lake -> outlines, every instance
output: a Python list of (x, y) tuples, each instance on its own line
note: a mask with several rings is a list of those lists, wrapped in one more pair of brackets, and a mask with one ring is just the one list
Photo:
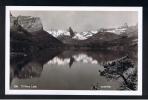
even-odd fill
[[(11, 85), (10, 83), (11, 89), (29, 89), (50, 90), (93, 90), (91, 89), (98, 90), (125, 90), (130, 89), (135, 90), (135, 88), (134, 87), (130, 87), (131, 84), (136, 86), (137, 81), (133, 83), (130, 81), (134, 78), (136, 80), (137, 76), (133, 76), (134, 70), (138, 69), (137, 68), (137, 51), (128, 51), (120, 50), (122, 51), (104, 50), (61, 50), (51, 49), (47, 49), (30, 56), (15, 56), (11, 57), (11, 72), (10, 77)], [(107, 67), (103, 67), (106, 63), (115, 61), (122, 58), (123, 57), (128, 56), (134, 65), (133, 67), (128, 67), (124, 68), (120, 67), (120, 69), (113, 66)], [(127, 78), (129, 75), (131, 78)]]

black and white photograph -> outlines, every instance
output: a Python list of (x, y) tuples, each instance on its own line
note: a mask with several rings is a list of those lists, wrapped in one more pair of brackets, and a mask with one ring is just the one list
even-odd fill
[(35, 7), (27, 6), (6, 6), (6, 43), (5, 78), (5, 94), (13, 95), (17, 94), (48, 95), (142, 95), (142, 7), (64, 7), (34, 6)]

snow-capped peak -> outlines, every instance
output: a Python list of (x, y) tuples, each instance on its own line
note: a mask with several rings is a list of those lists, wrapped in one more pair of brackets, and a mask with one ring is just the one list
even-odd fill
[(76, 33), (74, 37), (73, 38), (73, 39), (84, 40), (90, 37), (98, 32), (99, 31), (87, 31), (89, 32), (84, 32)]
[(126, 32), (127, 28), (116, 28), (112, 29), (109, 29), (105, 32), (109, 32), (120, 35), (121, 34)]
[(61, 35), (70, 36), (70, 32), (62, 30), (51, 30), (49, 31), (48, 32), (48, 33), (55, 37), (57, 37)]
[[(74, 31), (70, 28), (69, 32), (68, 30), (52, 30), (48, 31), (48, 33), (57, 38), (57, 37), (62, 36), (70, 36), (72, 39), (83, 40), (87, 39), (95, 34), (99, 33), (98, 32), (97, 30), (93, 30), (84, 32), (73, 32)], [(127, 28), (128, 27), (120, 27), (116, 28), (111, 28), (105, 29), (104, 33), (105, 32), (109, 32), (119, 35), (126, 32)], [(72, 32), (72, 35), (71, 33)]]
[(89, 31), (94, 34), (98, 33), (98, 31), (96, 30), (91, 30), (93, 31)]
[[(75, 32), (73, 37), (72, 35), (72, 37), (73, 39), (84, 40), (90, 37), (98, 32), (99, 31), (90, 31), (86, 32)], [(48, 33), (57, 38), (57, 37), (62, 35), (63, 36), (70, 36), (70, 32), (69, 31), (59, 30), (51, 30), (49, 31), (48, 32)]]
[(107, 32), (109, 32), (119, 35), (123, 33), (125, 33), (128, 28), (128, 25), (125, 24), (116, 28), (106, 29)]

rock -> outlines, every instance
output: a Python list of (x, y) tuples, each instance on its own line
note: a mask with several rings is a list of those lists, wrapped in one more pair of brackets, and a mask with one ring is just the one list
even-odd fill
[(44, 30), (43, 29), (43, 26), (39, 17), (23, 16), (18, 16), (17, 20), (19, 25), (28, 32), (33, 33), (40, 31)]
[(11, 52), (19, 53), (23, 54), (21, 53), (32, 55), (40, 50), (48, 48), (55, 48), (62, 47), (63, 45), (63, 43), (57, 39), (55, 38), (47, 32), (43, 30), (43, 26), (41, 22), (40, 18), (36, 17), (24, 16), (20, 16), (16, 17), (12, 16), (10, 18), (10, 36)]
[(75, 36), (75, 34), (72, 29), (73, 28), (69, 27), (69, 30), (71, 38), (74, 36)]
[(16, 17), (12, 16), (10, 18), (10, 30), (12, 31), (16, 31), (14, 32), (23, 30), (30, 33), (35, 33), (39, 31), (42, 31), (43, 30), (43, 26), (39, 17), (24, 16), (20, 16)]
[(13, 16), (10, 16), (10, 30), (11, 32), (16, 31), (17, 31), (17, 18)]

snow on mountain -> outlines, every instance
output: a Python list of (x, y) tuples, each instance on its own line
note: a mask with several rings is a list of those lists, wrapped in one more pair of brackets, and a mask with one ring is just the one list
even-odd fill
[(90, 32), (86, 32), (76, 33), (74, 37), (73, 38), (73, 39), (84, 40), (90, 37), (98, 32), (99, 31), (88, 31)]
[(73, 39), (84, 40), (88, 38), (83, 35), (79, 33), (76, 33), (74, 37), (73, 38)]
[(116, 28), (112, 29), (107, 29), (106, 32), (109, 32), (114, 33), (119, 35), (126, 32), (127, 28)]
[(127, 32), (127, 30), (129, 26), (128, 27), (127, 23), (124, 23), (124, 24), (116, 28), (106, 29), (107, 31), (105, 32), (109, 32), (114, 33), (118, 35), (122, 34), (123, 33)]
[[(79, 32), (81, 33), (77, 32), (76, 32), (74, 36), (72, 37), (73, 39), (84, 40), (88, 38), (89, 37), (90, 37), (98, 32), (99, 31), (90, 31), (86, 32)], [(57, 38), (59, 36), (64, 35), (62, 36), (66, 35), (64, 36), (70, 36), (70, 32), (69, 31), (57, 30), (50, 30), (52, 31), (48, 31), (48, 33)]]
[(49, 31), (48, 32), (48, 33), (55, 37), (57, 37), (61, 35), (70, 36), (70, 32), (62, 30), (51, 30)]
[[(94, 64), (98, 64), (97, 60), (93, 59), (93, 58), (88, 56), (85, 54), (80, 54), (78, 55), (73, 55), (72, 57), (74, 58), (75, 62), (89, 63)], [(66, 65), (70, 63), (70, 58), (65, 58), (63, 59), (58, 57), (54, 57), (53, 59), (48, 62), (48, 64), (53, 64), (62, 65)]]
[(89, 31), (94, 34), (98, 33), (98, 31), (97, 31), (91, 30), (93, 31)]
[[(63, 30), (51, 30), (49, 31), (48, 32), (48, 33), (57, 38), (57, 37), (62, 36), (70, 36), (73, 38), (71, 39), (83, 40), (87, 39), (95, 34), (96, 34), (99, 32), (95, 30), (84, 32), (74, 32), (74, 34), (72, 37), (69, 31)], [(112, 28), (106, 29), (102, 32), (109, 32), (119, 35), (126, 32), (127, 31), (127, 27), (119, 27), (117, 28)]]

